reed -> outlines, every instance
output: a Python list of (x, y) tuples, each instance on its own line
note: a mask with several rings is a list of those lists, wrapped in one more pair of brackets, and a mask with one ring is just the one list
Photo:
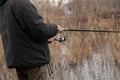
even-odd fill
[[(62, 34), (68, 37), (66, 41), (62, 43), (56, 42), (54, 42), (49, 45), (50, 47), (51, 55), (52, 53), (51, 63), (53, 66), (57, 65), (57, 67), (53, 68), (56, 74), (61, 73), (59, 77), (61, 79), (57, 79), (58, 75), (55, 75), (53, 80), (72, 80), (72, 78), (75, 78), (76, 80), (99, 80), (97, 76), (101, 76), (101, 77), (100, 80), (116, 80), (119, 79), (119, 73), (119, 69), (114, 68), (120, 66), (120, 34), (118, 33), (100, 33), (74, 32), (63, 32)], [(34, 1), (35, 0), (32, 1), (38, 10), (38, 12), (42, 15), (45, 20), (45, 22), (53, 22), (60, 25), (62, 27), (68, 28), (83, 29), (87, 29), (108, 30), (120, 30), (120, 1), (118, 0), (72, 0), (74, 1), (68, 4), (64, 5), (63, 4), (63, 0), (59, 0), (57, 7), (54, 0), (52, 2), (49, 0), (40, 0)], [(0, 42), (0, 76), (1, 74), (0, 80), (8, 80), (13, 79), (11, 80), (16, 80), (15, 74), (14, 70), (11, 71), (6, 68), (3, 52), (2, 44)], [(73, 74), (74, 73), (70, 72), (71, 76), (70, 77), (71, 79), (66, 78), (65, 75), (68, 76), (69, 71), (71, 71), (71, 67), (74, 70), (78, 77), (76, 79), (75, 75), (73, 77)], [(97, 67), (98, 66), (102, 66), (98, 69), (101, 71), (103, 71), (106, 76), (104, 79), (102, 78), (102, 75), (98, 75), (95, 71), (99, 72), (96, 68), (99, 68)], [(116, 69), (112, 72), (111, 73), (111, 79), (109, 79), (109, 77), (105, 74), (108, 74), (107, 70), (110, 71), (107, 66), (110, 66), (110, 69)], [(90, 77), (91, 73), (89, 73), (89, 69), (91, 72), (91, 69), (96, 70), (94, 71), (93, 71), (94, 76)], [(67, 68), (67, 70), (65, 73), (59, 72), (63, 70), (60, 69), (64, 69)], [(88, 74), (86, 78), (83, 74)], [(6, 75), (9, 79), (4, 79)], [(78, 73), (75, 69), (77, 65), (77, 67)], [(98, 65), (96, 66), (92, 66), (92, 64), (96, 65)], [(84, 78), (80, 78), (79, 76), (83, 77)], [(117, 74), (116, 76), (112, 74)], [(13, 71), (13, 74), (10, 73)], [(87, 78), (88, 76), (90, 78), (88, 79)], [(114, 78), (112, 77), (116, 77), (116, 79)], [(116, 72), (117, 69), (118, 71), (118, 72)], [(95, 58), (97, 57), (98, 59)], [(108, 62), (109, 64), (106, 63)], [(87, 66), (85, 67), (82, 66)]]

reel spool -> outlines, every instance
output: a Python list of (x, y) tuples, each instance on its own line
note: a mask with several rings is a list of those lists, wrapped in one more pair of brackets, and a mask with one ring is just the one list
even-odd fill
[(56, 37), (55, 40), (56, 41), (62, 42), (66, 41), (66, 37), (64, 35), (60, 35)]

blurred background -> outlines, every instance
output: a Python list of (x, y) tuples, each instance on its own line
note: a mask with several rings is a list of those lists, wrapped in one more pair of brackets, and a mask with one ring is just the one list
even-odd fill
[[(51, 60), (51, 64), (53, 72), (53, 76), (48, 76), (48, 80), (119, 80), (120, 78), (120, 33), (106, 33), (100, 32), (102, 33), (98, 33), (90, 32), (92, 33), (84, 32), (64, 32), (60, 34), (57, 36), (62, 35), (66, 36), (66, 41), (61, 43), (61, 42), (54, 41), (53, 43), (49, 44), (52, 57)], [(49, 22), (58, 24), (62, 27), (66, 28), (79, 29), (85, 29), (92, 30), (90, 29), (103, 30), (120, 30), (120, 0), (30, 0), (35, 6), (38, 10), (39, 14), (43, 16), (45, 22)], [(3, 52), (2, 43), (0, 43), (0, 80), (17, 80), (16, 73), (14, 69), (12, 70), (7, 70), (6, 65)]]

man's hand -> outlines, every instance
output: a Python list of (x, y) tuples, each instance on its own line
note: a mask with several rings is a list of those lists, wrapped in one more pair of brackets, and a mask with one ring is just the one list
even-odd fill
[[(52, 43), (55, 39), (57, 34), (56, 35), (49, 39), (48, 38), (48, 43)], [(58, 29), (58, 33), (59, 33), (63, 32), (64, 28), (63, 28), (58, 25), (56, 26), (58, 26), (57, 31)]]
[(55, 39), (52, 38), (48, 39), (48, 43), (52, 43), (54, 40)]
[(58, 28), (57, 28), (59, 33), (60, 33), (65, 29), (63, 28), (58, 25), (57, 24)]

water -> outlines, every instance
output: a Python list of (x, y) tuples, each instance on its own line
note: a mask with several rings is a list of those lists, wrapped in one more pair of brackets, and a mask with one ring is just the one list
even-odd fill
[[(103, 52), (105, 53), (93, 53), (92, 57), (90, 58), (84, 58), (81, 63), (79, 60), (78, 60), (76, 64), (72, 67), (70, 66), (68, 60), (63, 56), (66, 54), (68, 54), (69, 50), (67, 47), (63, 46), (62, 45), (61, 49), (63, 52), (63, 54), (61, 54), (61, 59), (56, 61), (56, 62), (53, 63), (53, 72), (54, 70), (53, 78), (50, 80), (119, 80), (120, 78), (120, 67), (116, 65), (115, 60), (111, 52), (111, 50), (108, 46), (107, 49)], [(120, 62), (119, 63), (120, 60), (118, 60), (119, 64)]]
[[(100, 53), (101, 52), (95, 53), (97, 52), (93, 52), (92, 56), (89, 58), (84, 57), (82, 61), (77, 60), (77, 62), (75, 64), (71, 65), (69, 61), (67, 56), (69, 56), (70, 59), (72, 56), (70, 52), (70, 49), (68, 48), (64, 45), (62, 45), (61, 48), (61, 55), (59, 55), (59, 60), (57, 57), (52, 64), (52, 68), (53, 72), (52, 76), (49, 76), (49, 80), (120, 80), (120, 59), (117, 60), (117, 64), (114, 58), (110, 47), (106, 47), (104, 51)], [(3, 66), (3, 70), (0, 71), (3, 73), (0, 73), (0, 80), (17, 80), (15, 75), (17, 74), (12, 72), (16, 72), (13, 70), (8, 70), (6, 71)]]

